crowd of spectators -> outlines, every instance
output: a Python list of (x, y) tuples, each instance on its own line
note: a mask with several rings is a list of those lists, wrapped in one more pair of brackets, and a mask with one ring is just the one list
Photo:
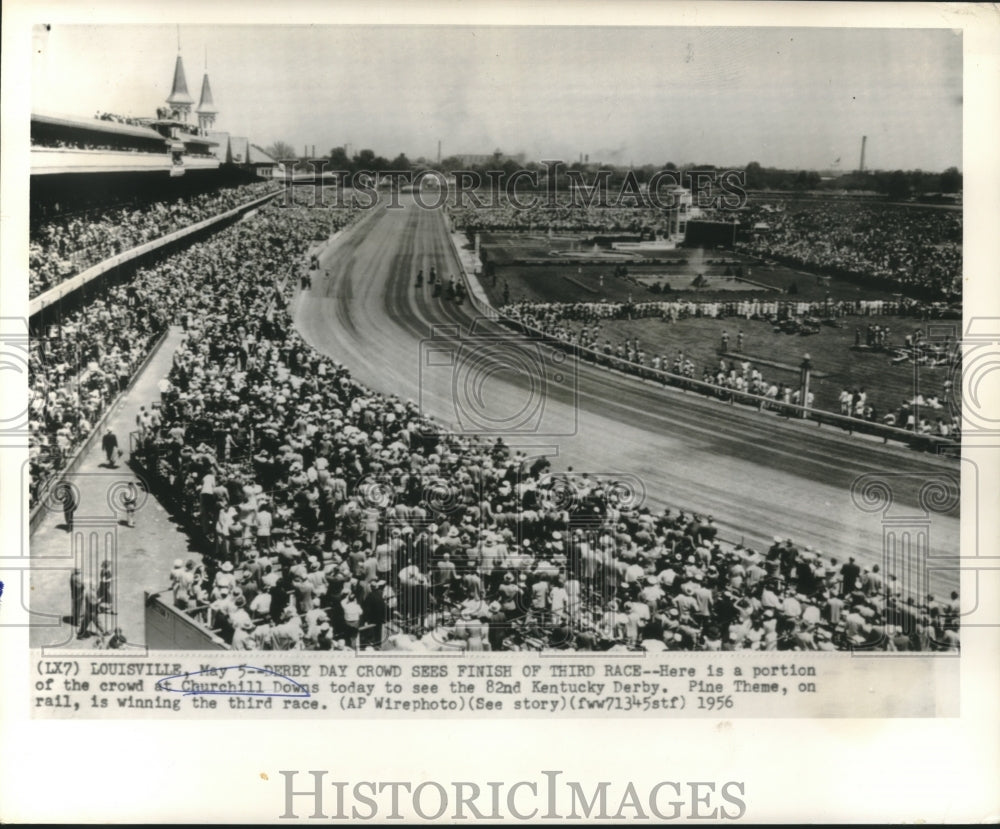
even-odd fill
[[(410, 403), (363, 389), (339, 365), (311, 353), (288, 329), (269, 328), (248, 355), (247, 378), (232, 382), (240, 357), (211, 379), (207, 372), (219, 362), (200, 347), (184, 354), (164, 404), (164, 425), (149, 445), (212, 545), (201, 562), (177, 560), (170, 574), (169, 599), (237, 650), (338, 649), (356, 646), (411, 650), (611, 649), (640, 647), (646, 650), (832, 650), (836, 649), (939, 650), (958, 648), (957, 598), (904, 597), (894, 576), (779, 539), (765, 552), (722, 543), (712, 517), (641, 507), (613, 481), (551, 472), (547, 463), (512, 453), (501, 444), (437, 433)], [(250, 458), (234, 458), (229, 439), (196, 440), (191, 425), (209, 419), (226, 424), (223, 435), (259, 433)], [(254, 394), (250, 373), (263, 373), (262, 396)]]
[(32, 135), (31, 140), (31, 145), (56, 149), (69, 149), (95, 151), (142, 152), (156, 152), (165, 153), (167, 149), (163, 145), (158, 149), (149, 148), (144, 149), (124, 143), (101, 142), (92, 140), (70, 140)]
[[(72, 313), (29, 342), (29, 504), (34, 507), (51, 477), (63, 468), (75, 450), (86, 440), (109, 405), (126, 386), (167, 324), (168, 310), (136, 300), (148, 292), (138, 286), (114, 286), (82, 310)], [(147, 273), (145, 279), (156, 280)]]
[(624, 203), (613, 206), (602, 207), (598, 205), (586, 206), (565, 196), (556, 197), (553, 205), (546, 194), (527, 194), (522, 199), (528, 203), (535, 202), (526, 208), (514, 206), (505, 197), (497, 197), (498, 204), (481, 207), (454, 202), (447, 207), (454, 229), (470, 231), (546, 231), (639, 234), (660, 238), (669, 236), (671, 228), (667, 211), (640, 205), (630, 206)]
[(238, 258), (220, 247), (212, 278), (195, 281), (196, 308), (158, 403), (159, 423), (143, 426), (133, 458), (143, 464), (201, 543), (202, 557), (175, 561), (162, 597), (238, 650), (337, 649), (359, 646), (409, 650), (604, 649), (839, 649), (936, 650), (958, 648), (957, 598), (906, 597), (892, 575), (783, 541), (763, 552), (723, 542), (712, 518), (669, 509), (654, 513), (625, 482), (553, 471), (545, 458), (530, 458), (498, 442), (443, 432), (410, 401), (374, 392), (352, 379), (346, 368), (309, 347), (294, 330), (284, 302), (276, 302), (274, 282), (287, 273), (286, 292), (300, 282), (287, 249), (272, 250), (265, 234), (243, 224), (233, 229), (243, 250)]
[[(239, 314), (239, 306), (226, 299), (215, 302), (214, 292), (223, 293), (228, 280), (240, 281), (263, 263), (274, 273), (287, 266), (285, 251), (299, 252), (303, 237), (319, 238), (349, 220), (348, 211), (287, 209), (258, 214), (150, 268), (140, 270), (129, 284), (109, 287), (102, 296), (81, 309), (67, 314), (37, 337), (32, 337), (29, 346), (29, 412), (30, 494), (32, 507), (41, 495), (50, 477), (59, 470), (87, 436), (116, 395), (125, 387), (159, 335), (172, 323), (186, 323), (215, 308)], [(298, 235), (284, 238), (293, 216)]]
[[(946, 300), (961, 295), (962, 250), (962, 215), (960, 211), (850, 200), (797, 200), (778, 204), (751, 204), (738, 212), (743, 240), (736, 243), (734, 250), (760, 259), (779, 258), (794, 265), (832, 275), (851, 276), (875, 287), (912, 291), (926, 300)], [(472, 231), (579, 231), (603, 233), (634, 233), (665, 239), (671, 232), (667, 211), (643, 206), (587, 207), (561, 196), (553, 207), (546, 196), (538, 196), (536, 205), (520, 209), (501, 197), (498, 205), (482, 208), (456, 203), (448, 207), (454, 228)], [(731, 221), (736, 214), (731, 210), (698, 210), (699, 218)]]
[(356, 218), (359, 211), (269, 207), (117, 287), (31, 344), (32, 492), (37, 493), (50, 469), (45, 460), (65, 456), (88, 432), (166, 324), (180, 324), (186, 332), (151, 414), (139, 420), (133, 459), (145, 466), (160, 494), (187, 521), (203, 555), (175, 562), (165, 594), (176, 608), (209, 628), (235, 649), (337, 649), (357, 646), (416, 650), (605, 649), (686, 650), (958, 650), (958, 597), (907, 596), (893, 574), (777, 537), (769, 549), (756, 550), (722, 540), (712, 517), (674, 509), (652, 510), (625, 482), (552, 471), (550, 464), (495, 442), (443, 432), (410, 401), (374, 392), (352, 379), (345, 367), (311, 349), (294, 330), (286, 306), (291, 289), (304, 283), (308, 245)]
[(788, 202), (776, 208), (751, 205), (742, 219), (749, 228), (763, 223), (767, 229), (752, 234), (750, 240), (737, 243), (736, 250), (760, 258), (777, 257), (803, 267), (830, 273), (863, 277), (869, 284), (919, 290), (926, 298), (943, 299), (961, 295), (962, 251), (962, 211), (898, 205), (825, 200), (821, 202)]
[(97, 120), (113, 122), (125, 125), (141, 127), (149, 125), (143, 120), (108, 112), (97, 111), (93, 117)]
[[(947, 405), (954, 402), (947, 397), (942, 401), (941, 397), (935, 394), (924, 395), (918, 394), (912, 398), (902, 401), (897, 409), (890, 411), (882, 417), (882, 422), (886, 425), (917, 432), (924, 435), (947, 438), (957, 442), (961, 440), (961, 417)], [(842, 391), (842, 407), (844, 394)]]
[[(800, 389), (784, 383), (766, 379), (758, 366), (748, 359), (733, 360), (722, 353), (717, 363), (703, 366), (699, 374), (695, 361), (680, 348), (675, 355), (646, 351), (636, 337), (625, 337), (613, 343), (610, 337), (601, 336), (599, 321), (608, 318), (589, 314), (578, 305), (521, 303), (501, 310), (510, 320), (579, 349), (596, 362), (632, 373), (668, 380), (662, 373), (670, 374), (675, 381), (698, 379), (711, 388), (712, 393), (725, 398), (731, 395), (749, 394), (766, 399), (758, 402), (762, 409), (779, 409), (779, 404), (813, 406), (815, 395), (810, 391), (805, 402), (801, 398)], [(725, 339), (728, 347), (728, 334), (723, 334)], [(742, 347), (741, 333), (738, 349)]]
[(735, 318), (750, 320), (766, 320), (777, 324), (790, 319), (806, 317), (833, 320), (854, 316), (912, 316), (924, 319), (931, 318), (933, 309), (922, 303), (904, 298), (889, 300), (838, 300), (804, 301), (756, 298), (729, 300), (685, 300), (681, 299), (646, 301), (584, 301), (568, 303), (516, 302), (506, 304), (501, 310), (546, 315), (554, 314), (561, 319), (591, 322), (606, 320), (657, 318), (669, 322), (675, 322), (682, 319), (703, 317), (716, 319)]
[[(216, 514), (215, 547), (202, 562), (175, 560), (168, 591), (174, 606), (201, 622), (237, 650), (379, 648), (407, 650), (643, 649), (648, 650), (825, 650), (867, 648), (897, 651), (953, 650), (958, 648), (957, 593), (942, 603), (933, 596), (905, 597), (894, 575), (793, 544), (778, 537), (766, 552), (719, 542), (712, 517), (623, 505), (613, 482), (549, 473), (547, 468), (489, 443), (457, 442), (446, 436), (406, 447), (406, 428), (368, 431), (355, 416), (354, 441), (323, 455), (323, 443), (340, 443), (331, 434), (300, 445), (290, 436), (284, 453), (267, 453), (273, 478), (267, 484), (247, 470), (220, 463), (207, 446), (193, 447), (188, 487), (201, 501), (191, 508)], [(416, 416), (404, 404), (361, 391), (362, 410), (399, 415), (394, 423), (413, 424)], [(393, 441), (396, 450), (372, 441), (373, 436)], [(351, 456), (351, 466), (339, 467), (339, 456)], [(348, 381), (346, 400), (360, 390)]]
[(110, 257), (162, 236), (236, 207), (277, 187), (274, 182), (256, 182), (251, 184), (221, 189), (185, 198), (131, 206), (89, 211), (82, 215), (66, 215), (46, 220), (31, 228), (29, 239), (29, 296), (34, 297), (81, 271)]
[[(674, 356), (643, 349), (637, 337), (612, 339), (600, 331), (602, 322), (653, 317), (676, 321), (678, 303), (540, 303), (522, 302), (501, 307), (501, 314), (514, 325), (523, 325), (544, 336), (566, 343), (587, 359), (626, 372), (688, 388), (700, 388), (688, 381), (698, 379), (704, 384), (700, 390), (723, 399), (734, 399), (763, 409), (788, 412), (787, 405), (814, 407), (815, 395), (810, 391), (804, 401), (798, 387), (765, 378), (759, 366), (744, 358), (732, 359), (729, 345), (742, 352), (742, 332), (733, 343), (725, 332), (718, 362), (702, 366), (700, 371), (690, 356), (680, 349)], [(944, 403), (936, 394), (905, 401), (895, 410), (879, 413), (864, 388), (844, 389), (839, 396), (840, 414), (869, 422), (875, 422), (937, 437), (959, 439), (961, 416), (948, 406), (950, 381), (945, 379)], [(918, 332), (905, 335), (903, 346), (895, 351), (923, 364), (944, 365), (954, 359), (955, 342), (929, 343)], [(764, 303), (772, 316), (763, 317), (777, 326), (808, 303)], [(726, 316), (743, 303), (689, 303), (697, 316)], [(869, 346), (888, 333), (888, 327), (868, 325), (867, 338)], [(860, 343), (861, 327), (856, 329), (856, 343)]]

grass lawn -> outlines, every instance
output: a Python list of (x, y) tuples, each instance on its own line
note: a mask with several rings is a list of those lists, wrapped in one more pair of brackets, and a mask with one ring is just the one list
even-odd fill
[[(602, 322), (599, 326), (600, 342), (609, 339), (614, 346), (625, 338), (637, 338), (649, 361), (656, 353), (668, 355), (671, 364), (678, 350), (683, 349), (696, 364), (698, 380), (704, 366), (718, 366), (722, 331), (729, 332), (729, 351), (735, 352), (737, 330), (745, 332), (743, 353), (752, 363), (756, 357), (798, 367), (805, 353), (810, 354), (814, 371), (827, 376), (810, 381), (817, 408), (839, 412), (838, 396), (843, 388), (864, 388), (879, 417), (914, 396), (914, 370), (911, 362), (893, 366), (888, 353), (852, 352), (856, 327), (861, 329), (862, 343), (868, 323), (890, 326), (893, 343), (901, 343), (907, 334), (922, 326), (916, 318), (884, 317), (844, 317), (841, 329), (822, 326), (819, 334), (804, 336), (775, 333), (767, 321), (729, 319), (691, 318), (671, 323), (652, 318)], [(919, 370), (919, 386), (922, 393), (939, 395), (950, 370), (947, 366), (933, 368), (921, 366)], [(786, 370), (768, 365), (759, 365), (765, 379), (797, 385), (798, 368)], [(960, 333), (960, 324), (955, 320), (955, 337)], [(580, 324), (570, 323), (576, 332)]]

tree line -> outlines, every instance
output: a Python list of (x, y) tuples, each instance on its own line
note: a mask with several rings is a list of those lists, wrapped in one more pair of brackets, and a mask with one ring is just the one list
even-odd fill
[[(963, 175), (955, 166), (940, 172), (917, 170), (872, 171), (841, 173), (766, 167), (752, 160), (743, 168), (747, 190), (804, 191), (861, 191), (878, 193), (893, 199), (920, 198), (933, 195), (962, 193)], [(323, 157), (328, 171), (344, 171), (351, 174), (363, 171), (377, 172), (434, 170), (447, 174), (466, 169), (479, 173), (487, 181), (487, 171), (501, 171), (508, 177), (522, 169), (538, 173), (541, 183), (552, 166), (534, 160), (521, 164), (496, 152), (488, 163), (468, 165), (458, 156), (445, 157), (440, 162), (423, 158), (411, 160), (403, 152), (390, 160), (366, 148), (349, 156), (346, 146), (331, 148)], [(706, 163), (678, 165), (669, 161), (661, 165), (648, 164), (637, 166), (574, 162), (561, 164), (560, 172), (579, 171), (587, 182), (600, 172), (609, 186), (620, 186), (630, 175), (640, 184), (646, 184), (658, 171), (669, 170), (682, 174), (694, 171), (725, 171), (740, 168), (726, 167)], [(304, 160), (289, 143), (278, 141), (266, 149), (271, 156), (281, 161)]]

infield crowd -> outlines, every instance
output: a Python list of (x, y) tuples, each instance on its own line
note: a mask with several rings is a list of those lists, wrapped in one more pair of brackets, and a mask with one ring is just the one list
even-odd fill
[[(732, 222), (736, 218), (741, 230), (733, 250), (759, 259), (780, 258), (793, 265), (862, 279), (874, 287), (921, 291), (924, 299), (943, 300), (961, 295), (962, 251), (962, 211), (843, 199), (789, 199), (767, 204), (752, 202), (738, 210), (700, 209), (698, 219)], [(448, 207), (454, 227), (470, 231), (543, 231), (641, 234), (653, 238), (667, 238), (672, 230), (664, 210), (647, 207), (588, 207), (563, 196), (551, 208), (547, 197), (526, 209), (507, 203), (483, 208), (455, 204)]]
[(824, 201), (816, 204), (783, 202), (777, 210), (767, 210), (762, 206), (749, 207), (745, 222), (752, 226), (761, 222), (769, 226), (766, 232), (753, 235), (751, 241), (737, 244), (735, 250), (760, 258), (779, 256), (800, 266), (860, 275), (875, 284), (926, 289), (933, 298), (940, 299), (961, 294), (962, 254), (962, 211), (899, 205), (872, 205), (851, 201), (839, 202)]

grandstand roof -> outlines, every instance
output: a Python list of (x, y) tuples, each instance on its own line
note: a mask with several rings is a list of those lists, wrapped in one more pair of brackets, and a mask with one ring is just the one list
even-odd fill
[(189, 105), (193, 103), (193, 99), (188, 92), (182, 59), (178, 54), (176, 62), (171, 95), (167, 98), (167, 102), (172, 105), (183, 104)]
[(229, 134), (226, 132), (207, 132), (208, 138), (215, 142), (215, 146), (211, 150), (212, 154), (222, 163), (231, 163)]
[(149, 127), (124, 124), (118, 122), (77, 116), (59, 115), (51, 113), (33, 112), (30, 119), (36, 123), (70, 128), (94, 132), (107, 133), (153, 139), (164, 141), (163, 136)]
[(271, 164), (275, 165), (279, 162), (255, 144), (249, 144), (249, 150), (248, 163), (253, 164)]
[(196, 109), (197, 113), (210, 114), (218, 114), (218, 111), (214, 104), (208, 75), (206, 71), (203, 77), (203, 81), (199, 103)]

